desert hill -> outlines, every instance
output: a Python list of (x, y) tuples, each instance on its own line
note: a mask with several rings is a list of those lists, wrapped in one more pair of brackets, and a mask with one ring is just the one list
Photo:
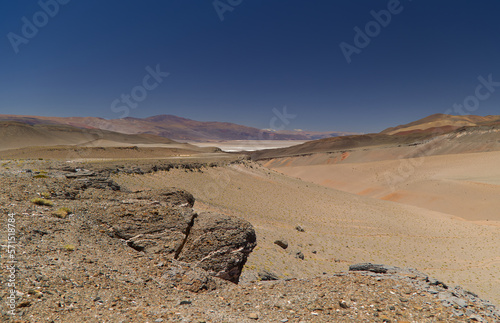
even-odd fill
[(382, 131), (381, 134), (387, 134), (391, 135), (396, 134), (402, 135), (404, 134), (428, 132), (429, 133), (435, 132), (436, 133), (440, 132), (442, 133), (451, 131), (465, 126), (496, 125), (500, 125), (500, 116), (487, 116), (463, 115), (458, 116), (442, 114), (434, 114), (432, 115), (410, 123), (389, 128)]
[(280, 131), (264, 130), (226, 122), (204, 122), (192, 120), (171, 115), (161, 115), (144, 118), (134, 118), (130, 117), (118, 119), (107, 120), (102, 118), (92, 117), (52, 117), (30, 116), (8, 115), (0, 115), (0, 121), (15, 121), (32, 125), (50, 124), (55, 125), (68, 125), (80, 128), (99, 129), (129, 134), (151, 134), (175, 140), (188, 141), (240, 140), (261, 140), (265, 139), (282, 140), (309, 140), (341, 135), (352, 134), (343, 132), (285, 131)]
[[(68, 125), (52, 124), (36, 124), (31, 125), (14, 121), (2, 121), (0, 125), (0, 147), (1, 155), (5, 158), (19, 158), (42, 157), (64, 158), (69, 150), (80, 149), (87, 149), (86, 156), (101, 155), (105, 152), (111, 157), (141, 156), (141, 150), (146, 150), (146, 157), (156, 157), (173, 152), (188, 154), (193, 153), (217, 152), (216, 148), (211, 147), (201, 148), (190, 144), (180, 143), (159, 136), (147, 134), (124, 134), (106, 130), (94, 129), (83, 129)], [(122, 151), (127, 148), (133, 147), (134, 151)], [(100, 150), (99, 154), (94, 154), (92, 150)], [(49, 155), (46, 147), (51, 147)]]
[[(322, 153), (332, 153), (342, 151), (364, 151), (370, 154), (374, 149), (387, 148), (395, 148), (388, 156), (395, 159), (399, 155), (404, 156), (407, 152), (401, 153), (407, 147), (419, 146), (431, 142), (432, 149), (425, 154), (440, 154), (500, 150), (500, 116), (455, 116), (440, 114), (436, 114), (408, 124), (390, 128), (378, 133), (327, 138), (306, 142), (300, 145), (285, 148), (264, 150), (252, 153), (252, 158), (256, 160), (308, 155)], [(382, 156), (378, 155), (375, 160), (381, 160)]]

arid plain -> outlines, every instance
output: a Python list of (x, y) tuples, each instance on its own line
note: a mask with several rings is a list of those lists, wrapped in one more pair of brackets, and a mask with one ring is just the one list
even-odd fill
[[(53, 200), (77, 205), (81, 199), (59, 201), (60, 185), (67, 183), (91, 183), (118, 188), (122, 194), (145, 194), (172, 187), (190, 192), (196, 200), (192, 209), (198, 214), (208, 211), (248, 221), (255, 229), (258, 244), (249, 255), (240, 278), (242, 286), (250, 286), (263, 279), (262, 273), (274, 275), (285, 283), (289, 279), (309, 279), (320, 276), (325, 277), (347, 271), (351, 265), (368, 262), (418, 270), (451, 286), (458, 285), (500, 306), (500, 224), (498, 194), (500, 190), (500, 147), (499, 132), (496, 126), (482, 126), (438, 132), (403, 135), (381, 133), (328, 138), (294, 145), (297, 141), (212, 141), (202, 145), (184, 144), (155, 136), (138, 134), (128, 135), (114, 132), (57, 125), (26, 125), (9, 122), (3, 128), (4, 148), (0, 147), (1, 173), (9, 178), (18, 176), (31, 185), (30, 178), (56, 185), (53, 193), (30, 191), (24, 193), (54, 195)], [(431, 287), (424, 295), (438, 299), (450, 310), (455, 308), (446, 300), (439, 299), (444, 292), (433, 291)], [(249, 150), (271, 148), (254, 152), (225, 153), (241, 145)], [(105, 203), (131, 204), (126, 200), (111, 199)], [(39, 210), (43, 216), (50, 217), (50, 206)], [(444, 309), (436, 306), (436, 312), (446, 315)], [(287, 247), (280, 246), (276, 241), (286, 241)], [(26, 145), (33, 137), (36, 143), (32, 146)], [(458, 319), (463, 314), (456, 312), (453, 317)], [(85, 210), (93, 219), (92, 209)], [(85, 201), (85, 187), (80, 194)], [(345, 290), (356, 291), (351, 285)], [(60, 136), (69, 130), (70, 136)], [(459, 308), (466, 312), (467, 306)]]
[[(263, 269), (276, 273), (283, 278), (317, 276), (324, 272), (343, 271), (351, 264), (362, 262), (380, 263), (403, 267), (412, 267), (452, 284), (464, 286), (499, 305), (500, 299), (498, 292), (500, 284), (499, 226), (484, 225), (462, 220), (454, 215), (419, 207), (361, 196), (286, 176), (252, 162), (246, 164), (236, 165), (199, 172), (187, 172), (183, 170), (174, 170), (141, 176), (135, 175), (116, 176), (115, 180), (123, 186), (136, 190), (162, 187), (166, 185), (187, 189), (197, 197), (196, 210), (215, 210), (220, 213), (232, 214), (247, 220), (255, 226), (258, 238), (258, 246), (250, 257), (243, 273), (243, 279), (255, 279), (258, 270)], [(286, 252), (273, 243), (278, 239), (286, 239), (290, 246)], [(290, 256), (299, 251), (305, 255), (305, 261)], [(305, 232), (296, 231), (296, 225), (303, 227)], [(312, 175), (321, 173), (313, 171)]]

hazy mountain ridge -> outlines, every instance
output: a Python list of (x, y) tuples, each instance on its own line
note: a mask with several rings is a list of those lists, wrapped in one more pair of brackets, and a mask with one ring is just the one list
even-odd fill
[(0, 121), (16, 121), (32, 125), (41, 124), (58, 124), (69, 125), (80, 128), (94, 128), (129, 134), (151, 134), (175, 140), (196, 141), (229, 140), (311, 140), (348, 134), (352, 133), (330, 131), (326, 132), (304, 131), (276, 131), (264, 130), (232, 123), (212, 121), (206, 122), (193, 120), (171, 115), (161, 115), (144, 118), (136, 118), (130, 117), (119, 119), (114, 119), (108, 120), (96, 117), (44, 117), (34, 116), (0, 115)]

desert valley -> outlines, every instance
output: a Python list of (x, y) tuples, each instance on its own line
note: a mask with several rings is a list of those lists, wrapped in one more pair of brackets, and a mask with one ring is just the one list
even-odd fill
[[(500, 200), (500, 116), (454, 116), (439, 114), (372, 134), (287, 132), (277, 133), (226, 123), (206, 123), (170, 116), (160, 116), (143, 119), (54, 118), (0, 115), (0, 196), (1, 224), (13, 224), (12, 234), (2, 231), (2, 246), (14, 235), (16, 244), (3, 249), (14, 249), (15, 270), (1, 274), (15, 277), (15, 319), (20, 322), (484, 322), (500, 321)], [(4, 288), (0, 299), (5, 303), (13, 295)], [(2, 307), (2, 319), (10, 319), (7, 306)], [(3, 266), (10, 259), (2, 254)]]

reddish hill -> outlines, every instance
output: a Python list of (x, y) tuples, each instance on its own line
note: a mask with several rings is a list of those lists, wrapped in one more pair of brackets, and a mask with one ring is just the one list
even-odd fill
[(418, 133), (429, 132), (440, 132), (442, 133), (452, 131), (461, 127), (468, 126), (493, 125), (500, 124), (500, 116), (484, 116), (466, 115), (460, 116), (441, 114), (435, 114), (410, 123), (389, 128), (382, 131), (381, 134), (386, 134), (390, 135), (397, 134), (406, 134), (420, 132)]

